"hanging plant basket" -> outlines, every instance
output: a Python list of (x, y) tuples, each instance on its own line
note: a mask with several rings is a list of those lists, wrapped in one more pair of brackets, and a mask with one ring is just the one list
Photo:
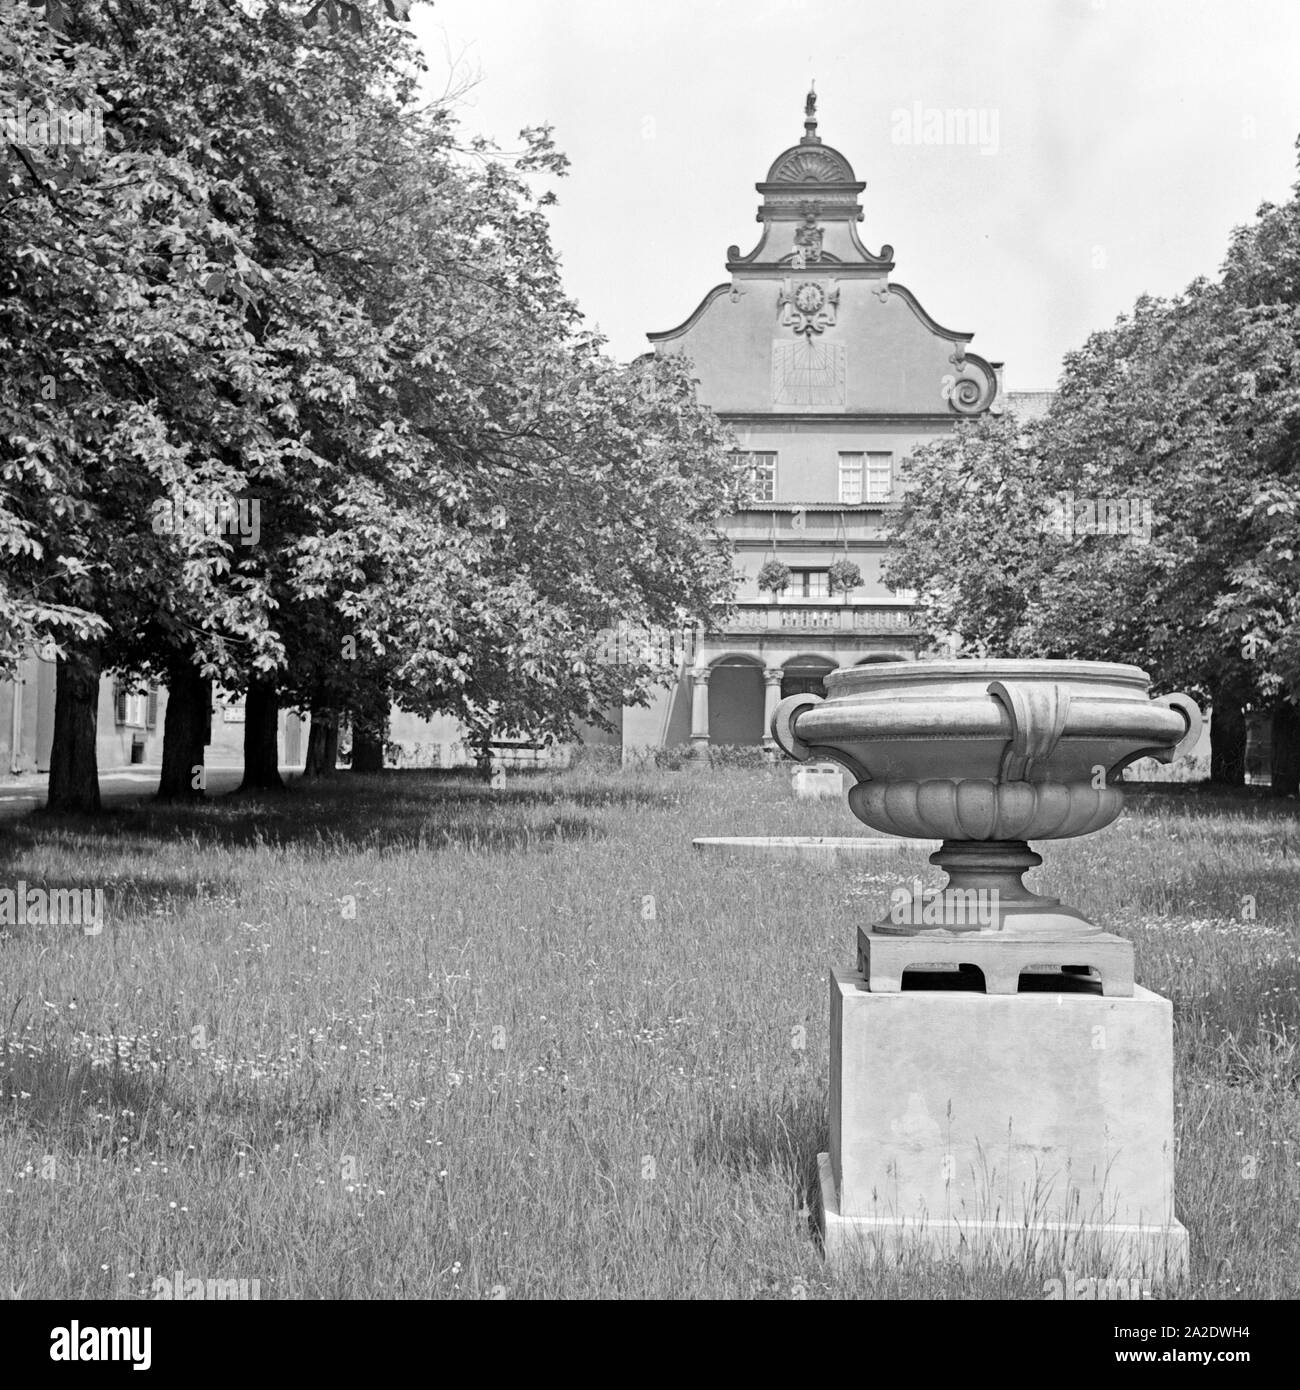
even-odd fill
[(775, 595), (785, 590), (789, 583), (791, 575), (791, 569), (781, 561), (773, 559), (765, 562), (758, 572), (757, 580), (760, 590), (769, 590)]
[(858, 565), (847, 559), (837, 559), (829, 566), (829, 585), (831, 593), (846, 593), (862, 584), (863, 577)]

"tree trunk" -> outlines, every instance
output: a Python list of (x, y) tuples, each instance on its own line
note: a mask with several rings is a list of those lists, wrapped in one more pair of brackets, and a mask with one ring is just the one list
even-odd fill
[(382, 771), (384, 766), (384, 745), (387, 721), (383, 719), (373, 723), (354, 714), (353, 727), (351, 771), (358, 773), (377, 773)]
[(205, 748), (211, 699), (211, 684), (192, 662), (182, 660), (174, 663), (169, 670), (167, 707), (165, 717), (161, 776), (157, 800), (161, 802), (197, 801), (205, 797)]
[(1273, 796), (1300, 796), (1300, 708), (1289, 700), (1280, 699), (1274, 708), (1272, 718), (1271, 749), (1271, 792)]
[(278, 689), (274, 678), (256, 677), (250, 680), (245, 699), (244, 774), (239, 790), (282, 790), (284, 785), (278, 770), (278, 751), (277, 742), (279, 715)]
[(1226, 691), (1221, 691), (1214, 694), (1210, 723), (1211, 762), (1210, 777), (1212, 782), (1230, 786), (1241, 786), (1245, 784), (1247, 728), (1243, 705), (1238, 697)]
[(305, 777), (333, 777), (337, 771), (339, 733), (337, 713), (331, 710), (313, 708), (311, 712), (308, 746), (304, 772)]
[(322, 776), (328, 777), (335, 776), (338, 770), (339, 730), (338, 716), (335, 712), (325, 729)]
[(94, 814), (101, 810), (96, 747), (101, 658), (97, 646), (71, 654), (57, 664), (55, 711), (46, 809), (51, 811)]

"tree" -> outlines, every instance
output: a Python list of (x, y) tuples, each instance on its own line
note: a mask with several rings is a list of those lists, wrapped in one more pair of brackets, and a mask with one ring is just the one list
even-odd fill
[(204, 676), (195, 662), (178, 653), (169, 670), (167, 681), (168, 697), (164, 725), (164, 744), (158, 799), (164, 802), (198, 800), (205, 796), (205, 746), (207, 742), (212, 698), (212, 681)]
[[(265, 634), (264, 604), (255, 592), (218, 583), (226, 548), (202, 527), (154, 528), (157, 506), (180, 498), (194, 515), (206, 515), (243, 489), (245, 457), (273, 458), (279, 442), (265, 427), (264, 373), (243, 329), (257, 276), (240, 229), (240, 196), (223, 174), (149, 136), (148, 123), (162, 114), (136, 105), (126, 63), (137, 7), (88, 3), (54, 8), (54, 21), (28, 6), (0, 10), (0, 47), (22, 61), (3, 68), (0, 102), (7, 110), (54, 110), (102, 121), (103, 143), (67, 145), (32, 139), (31, 127), (5, 133), (10, 155), (0, 221), (8, 251), (0, 286), (0, 314), (10, 351), (0, 377), (6, 444), (0, 458), (0, 536), (8, 554), (0, 597), (7, 618), (5, 656), (10, 663), (26, 645), (45, 645), (61, 658), (49, 804), (72, 809), (96, 809), (95, 686), (88, 672), (169, 664), (172, 643), (216, 628), (254, 642)], [(144, 629), (154, 634), (146, 663), (140, 640)]]
[(977, 655), (1020, 656), (1038, 651), (1038, 637), (1026, 627), (1026, 614), (1051, 563), (1046, 557), (1057, 548), (1045, 531), (1046, 500), (1055, 491), (1041, 459), (1012, 416), (985, 415), (957, 423), (954, 432), (914, 451), (902, 462), (903, 500), (889, 533), (893, 544), (883, 577), (889, 587), (917, 590), (916, 620), (933, 644), (955, 637), (965, 649)]
[[(21, 272), (7, 288), (18, 349), (4, 377), (18, 444), (5, 463), (0, 529), (21, 581), (0, 596), (25, 625), (13, 648), (64, 627), (70, 719), (58, 723), (79, 805), (95, 783), (91, 688), (81, 673), (90, 657), (127, 679), (163, 678), (171, 691), (164, 735), (164, 798), (201, 794), (201, 742), (211, 681), (246, 690), (246, 786), (278, 786), (274, 734), (282, 705), (347, 715), (379, 737), (390, 693), (416, 713), (457, 713), (481, 742), (498, 730), (564, 731), (646, 691), (660, 673), (649, 659), (615, 669), (599, 661), (602, 633), (616, 622), (677, 625), (725, 595), (731, 578), (720, 526), (732, 473), (721, 431), (680, 363), (612, 364), (563, 291), (535, 178), (564, 171), (547, 129), (524, 131), (522, 153), (509, 159), (480, 141), (460, 148), (449, 111), (417, 107), (418, 57), (402, 27), (344, 5), (311, 26), (275, 0), (253, 14), (236, 6), (84, 0), (63, 35), (26, 13), (13, 33), (45, 56), (44, 95), (63, 91), (65, 46), (75, 40), (82, 95), (105, 106), (106, 152), (56, 185), (28, 160), (4, 212), (15, 224)], [(72, 379), (71, 403), (34, 404), (30, 387), (51, 360)], [(253, 544), (226, 524), (240, 506), (255, 509)], [(49, 246), (75, 251), (71, 273), (50, 261)]]
[[(244, 170), (258, 213), (259, 261), (269, 268), (263, 344), (276, 357), (308, 444), (266, 506), (270, 519), (254, 562), (269, 591), (286, 655), (275, 668), (282, 698), (303, 708), (350, 712), (361, 735), (359, 765), (379, 742), (385, 709), (371, 709), (376, 691), (390, 691), (414, 713), (456, 713), (483, 740), (496, 728), (562, 732), (645, 690), (659, 672), (649, 663), (613, 670), (597, 660), (603, 632), (621, 618), (642, 625), (675, 623), (710, 606), (730, 585), (719, 529), (732, 469), (716, 419), (698, 405), (683, 365), (647, 361), (626, 369), (609, 362), (563, 292), (543, 209), (526, 178), (564, 169), (546, 130), (525, 131), (523, 156), (508, 162), (480, 142), (461, 153), (448, 112), (409, 113), (408, 92), (385, 68), (391, 36), (365, 26), (360, 34), (338, 33), (301, 75), (277, 88), (278, 149), (300, 155)], [(344, 116), (342, 144), (314, 125), (321, 105)]]
[(1296, 461), (1300, 215), (1295, 198), (1282, 209), (1264, 207), (1258, 223), (1236, 233), (1220, 282), (1197, 280), (1175, 301), (1140, 299), (1132, 312), (1067, 356), (1057, 397), (1044, 421), (1026, 430), (986, 418), (917, 453), (907, 469), (911, 485), (896, 531), (901, 553), (888, 569), (888, 582), (922, 590), (921, 610), (931, 631), (953, 632), (974, 649), (1008, 655), (1048, 655), (1132, 661), (1153, 671), (1161, 685), (1187, 687), (1213, 704), (1211, 775), (1237, 783), (1244, 777), (1245, 709), (1271, 709), (1275, 729), (1274, 792), (1294, 792), (1296, 690), (1300, 689), (1300, 584), (1294, 523), (1300, 501)]

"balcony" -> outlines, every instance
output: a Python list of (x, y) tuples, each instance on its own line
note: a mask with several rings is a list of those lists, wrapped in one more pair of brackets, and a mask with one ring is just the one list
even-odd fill
[(907, 636), (914, 631), (912, 606), (897, 603), (890, 605), (869, 602), (847, 603), (835, 600), (807, 600), (776, 603), (769, 601), (737, 601), (731, 618), (721, 627), (724, 634), (755, 633), (834, 633), (857, 636), (878, 634)]
[(855, 541), (882, 541), (900, 505), (892, 500), (857, 504), (797, 503), (763, 503), (741, 508), (727, 519), (724, 530), (737, 542), (768, 541), (785, 544), (833, 540), (843, 537)]

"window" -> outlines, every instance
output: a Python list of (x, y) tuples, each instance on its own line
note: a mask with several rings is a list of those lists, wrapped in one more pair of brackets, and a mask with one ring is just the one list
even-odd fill
[(865, 500), (870, 502), (890, 500), (892, 491), (892, 452), (874, 452), (866, 454), (865, 481), (866, 485)]
[(839, 502), (851, 505), (889, 500), (892, 493), (892, 452), (839, 452)]
[(153, 682), (144, 690), (132, 690), (127, 683), (119, 679), (114, 684), (114, 709), (115, 725), (129, 727), (152, 728), (156, 726), (158, 706), (158, 686)]
[(752, 502), (775, 502), (775, 479), (777, 456), (776, 452), (736, 451), (734, 456), (738, 466), (738, 482), (739, 500), (741, 505)]
[(839, 501), (848, 504), (859, 504), (863, 499), (864, 454), (860, 452), (840, 452), (839, 457)]
[(829, 582), (829, 572), (825, 570), (802, 570), (796, 569), (791, 572), (790, 584), (786, 592), (789, 597), (803, 599), (824, 599), (830, 597)]

